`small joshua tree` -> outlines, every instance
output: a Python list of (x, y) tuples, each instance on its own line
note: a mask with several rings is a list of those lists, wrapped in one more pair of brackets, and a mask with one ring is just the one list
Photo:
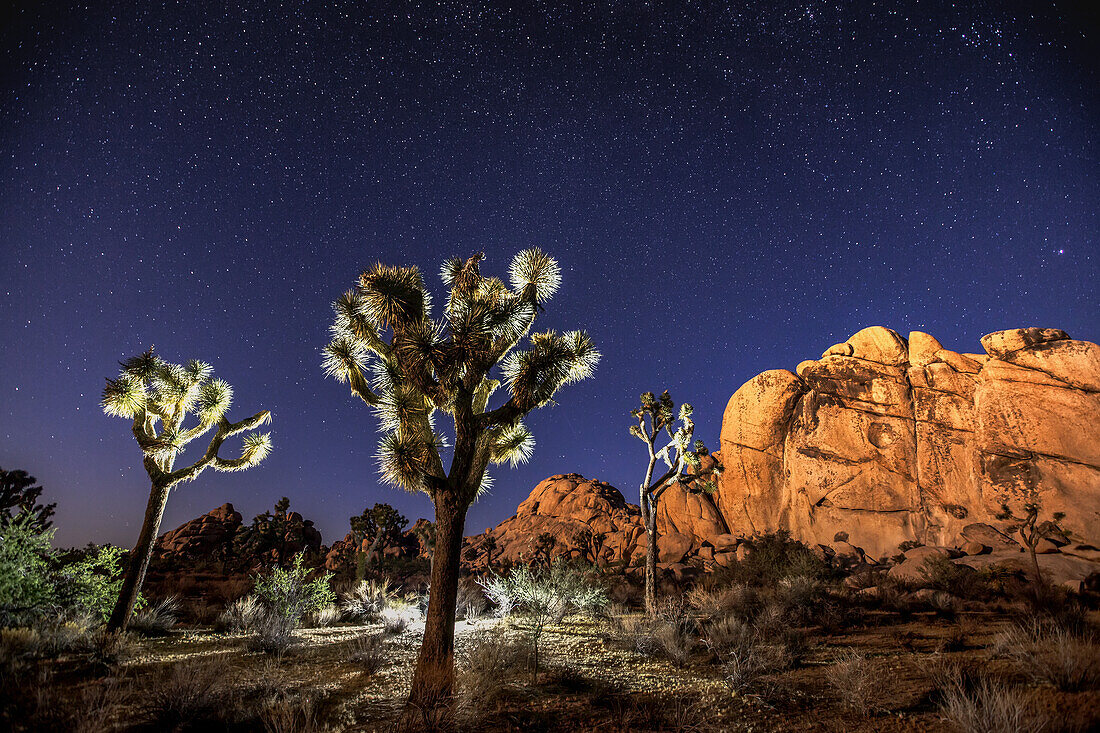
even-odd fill
[[(641, 406), (630, 413), (638, 423), (630, 426), (630, 433), (646, 443), (649, 459), (644, 481), (640, 486), (640, 506), (647, 539), (645, 570), (645, 601), (647, 613), (651, 616), (657, 613), (656, 581), (657, 543), (658, 536), (656, 522), (658, 502), (663, 493), (677, 483), (686, 488), (696, 488), (710, 494), (716, 487), (713, 477), (718, 470), (707, 476), (686, 473), (687, 468), (700, 468), (700, 457), (709, 453), (702, 441), (692, 442), (694, 428), (691, 405), (685, 403), (680, 406), (678, 417), (681, 424), (673, 433), (675, 405), (667, 390), (658, 399), (650, 392), (641, 394)], [(663, 460), (669, 469), (654, 481), (654, 473), (658, 460)], [(661, 432), (667, 433), (669, 441), (663, 448), (657, 449), (656, 445)]]
[(1036, 597), (1040, 598), (1045, 594), (1046, 586), (1037, 558), (1037, 548), (1041, 541), (1054, 537), (1064, 537), (1067, 531), (1060, 524), (1065, 517), (1064, 512), (1055, 512), (1050, 520), (1038, 522), (1041, 506), (1036, 499), (1023, 504), (1023, 516), (1016, 516), (1006, 501), (1002, 503), (1000, 512), (996, 516), (997, 520), (1009, 522), (1007, 529), (1018, 533), (1029, 552), (1032, 563), (1034, 581), (1036, 586)]
[[(194, 480), (209, 466), (219, 471), (245, 470), (259, 463), (270, 451), (270, 434), (251, 433), (245, 437), (241, 457), (233, 459), (221, 458), (218, 454), (225, 440), (269, 422), (271, 414), (266, 410), (236, 423), (230, 423), (225, 416), (232, 398), (232, 388), (225, 381), (211, 378), (212, 368), (201, 361), (192, 361), (184, 366), (169, 363), (155, 356), (151, 347), (145, 353), (122, 362), (120, 376), (107, 380), (101, 403), (106, 414), (132, 419), (132, 432), (143, 453), (143, 464), (151, 482), (151, 490), (139, 538), (129, 557), (119, 597), (108, 623), (109, 631), (125, 630), (144, 580), (170, 490), (182, 482)], [(175, 469), (176, 459), (187, 445), (211, 431), (216, 430), (202, 456), (189, 466)], [(188, 428), (183, 425), (190, 413), (197, 417), (197, 424)]]
[[(409, 521), (389, 504), (377, 503), (370, 509), (366, 509), (359, 515), (350, 518), (351, 531), (353, 539), (356, 543), (356, 580), (363, 580), (365, 576), (366, 566), (388, 547), (395, 544)], [(361, 550), (361, 545), (367, 539), (371, 543), (366, 551)]]
[[(584, 331), (532, 333), (525, 350), (515, 350), (561, 282), (558, 263), (536, 248), (518, 253), (509, 270), (511, 289), (500, 279), (482, 276), (478, 267), (484, 255), (446, 260), (440, 273), (449, 290), (440, 321), (432, 318), (430, 298), (418, 268), (377, 264), (362, 273), (357, 287), (336, 300), (332, 342), (324, 348), (324, 369), (377, 412), (383, 434), (377, 452), (382, 479), (393, 486), (428, 494), (434, 503), (436, 532), (424, 637), (411, 687), (408, 709), (426, 711), (451, 703), (454, 677), (454, 624), (464, 522), (469, 505), (489, 487), (488, 463), (525, 462), (533, 449), (533, 438), (521, 420), (528, 412), (550, 402), (559, 388), (590, 376), (600, 356)], [(437, 410), (448, 416), (454, 426), (450, 468), (445, 468), (440, 454), (447, 442), (434, 423)], [(494, 409), (489, 406), (494, 393), (504, 383), (508, 398)], [(499, 365), (499, 379), (491, 373)]]
[(557, 544), (557, 539), (550, 532), (545, 532), (537, 535), (532, 553), (536, 563), (541, 563), (548, 569), (552, 563), (552, 554)]
[(573, 537), (574, 542), (581, 549), (584, 558), (594, 565), (599, 563), (600, 558), (606, 538), (606, 533), (602, 532), (595, 532), (591, 527), (584, 527), (576, 532)]

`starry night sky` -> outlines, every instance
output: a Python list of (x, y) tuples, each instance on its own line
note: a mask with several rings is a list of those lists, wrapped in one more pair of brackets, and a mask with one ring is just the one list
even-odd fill
[(765, 368), (792, 368), (868, 324), (928, 331), (953, 350), (977, 351), (984, 332), (1032, 325), (1064, 328), (1074, 337), (1100, 342), (1100, 75), (1088, 52), (1099, 46), (1097, 11), (1035, 2), (915, 3), (821, 2), (732, 3), (619, 1), (506, 5), (490, 3), (204, 3), (113, 3), (20, 5), (0, 19), (0, 467), (26, 469), (59, 504), (57, 544), (134, 543), (149, 488), (127, 420), (105, 417), (97, 405), (105, 376), (151, 343), (168, 360), (204, 359), (237, 390), (231, 420), (270, 408), (275, 451), (261, 466), (239, 475), (210, 472), (172, 492), (165, 530), (229, 500), (249, 519), (284, 495), (332, 541), (347, 532), (347, 517), (378, 501), (392, 502), (412, 520), (431, 513), (429, 500), (378, 485), (373, 457), (378, 433), (372, 413), (320, 370), (333, 301), (374, 260), (421, 266), (441, 298), (438, 268), (444, 257), (486, 251), (483, 273), (502, 275), (515, 251), (536, 244), (559, 258), (565, 281), (538, 326), (589, 329), (604, 355), (595, 378), (559, 392), (559, 405), (534, 412), (535, 457), (521, 469), (496, 468), (496, 488), (470, 510), (468, 534), (504, 520), (542, 477), (571, 470), (609, 481), (631, 498), (643, 472), (644, 448), (626, 432), (639, 392), (664, 389), (696, 406), (697, 435), (716, 448), (723, 406), (738, 386)]

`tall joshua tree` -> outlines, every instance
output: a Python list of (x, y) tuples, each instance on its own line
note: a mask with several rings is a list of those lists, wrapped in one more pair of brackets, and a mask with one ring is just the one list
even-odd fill
[[(211, 378), (212, 366), (199, 361), (191, 361), (185, 366), (169, 363), (156, 356), (151, 349), (122, 363), (118, 378), (107, 380), (101, 403), (106, 414), (133, 420), (131, 430), (143, 454), (143, 464), (151, 482), (151, 490), (139, 538), (129, 557), (119, 597), (108, 622), (108, 629), (114, 632), (125, 629), (144, 580), (170, 490), (179, 483), (196, 479), (208, 466), (220, 471), (244, 470), (258, 464), (270, 452), (270, 434), (251, 433), (244, 438), (241, 457), (226, 460), (218, 455), (224, 441), (270, 421), (270, 413), (266, 410), (236, 423), (230, 423), (225, 416), (232, 398), (232, 388), (225, 381)], [(190, 466), (175, 468), (176, 459), (188, 444), (214, 429), (214, 433), (203, 455)], [(189, 428), (183, 425), (190, 413), (198, 422)]]
[[(678, 483), (685, 488), (713, 492), (716, 487), (713, 477), (717, 470), (706, 475), (686, 472), (688, 468), (697, 469), (701, 466), (700, 457), (708, 453), (703, 441), (692, 442), (694, 424), (691, 418), (693, 408), (687, 402), (681, 405), (678, 413), (679, 427), (673, 432), (675, 405), (667, 390), (657, 399), (651, 391), (641, 394), (641, 406), (630, 413), (638, 423), (630, 426), (630, 433), (646, 444), (649, 460), (644, 480), (640, 487), (640, 507), (647, 538), (645, 569), (645, 604), (648, 615), (654, 615), (657, 609), (656, 586), (656, 572), (658, 535), (656, 523), (658, 501), (669, 488)], [(662, 475), (654, 480), (655, 468), (660, 459), (669, 469)], [(657, 443), (662, 431), (669, 437), (668, 443), (658, 450)]]
[[(409, 710), (427, 710), (449, 703), (453, 686), (453, 647), (456, 597), (464, 522), (469, 505), (489, 487), (488, 463), (525, 462), (533, 450), (534, 439), (521, 420), (528, 412), (550, 402), (559, 388), (590, 376), (600, 356), (587, 334), (581, 331), (532, 333), (522, 349), (516, 348), (531, 329), (542, 306), (560, 286), (560, 269), (555, 260), (538, 249), (527, 249), (513, 258), (509, 272), (511, 288), (498, 278), (481, 276), (479, 266), (484, 254), (446, 260), (440, 275), (450, 290), (440, 319), (433, 320), (428, 293), (418, 268), (375, 265), (361, 274), (357, 287), (336, 300), (332, 340), (324, 350), (324, 369), (377, 412), (382, 434), (377, 454), (382, 480), (396, 487), (425, 493), (434, 501), (436, 534), (424, 638), (411, 687)], [(454, 422), (450, 467), (445, 469), (441, 454), (448, 442), (434, 424), (437, 410)], [(503, 383), (508, 399), (491, 409), (490, 399)]]

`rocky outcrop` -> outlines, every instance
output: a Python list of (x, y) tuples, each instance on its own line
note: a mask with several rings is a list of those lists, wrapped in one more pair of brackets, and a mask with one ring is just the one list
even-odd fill
[[(521, 562), (534, 560), (538, 536), (548, 532), (555, 540), (551, 556), (581, 556), (595, 552), (600, 562), (628, 561), (643, 545), (643, 531), (638, 506), (627, 503), (621, 492), (606, 482), (590, 480), (578, 474), (564, 474), (550, 477), (537, 485), (526, 500), (520, 504), (515, 515), (482, 534), (467, 538), (466, 556), (475, 567), (484, 563), (488, 556), (488, 547), (493, 547), (493, 561)], [(587, 531), (605, 536), (596, 548), (583, 538)]]
[[(538, 484), (512, 517), (482, 534), (466, 538), (465, 561), (471, 569), (485, 568), (491, 552), (493, 562), (530, 562), (535, 560), (539, 536), (548, 533), (555, 539), (550, 557), (581, 558), (601, 564), (620, 563), (627, 565), (639, 563), (645, 554), (645, 535), (638, 506), (627, 502), (620, 490), (605, 482), (588, 479), (578, 474), (563, 474), (550, 477)], [(664, 493), (658, 507), (658, 560), (666, 568), (694, 560), (707, 567), (732, 556), (740, 540), (727, 532), (725, 522), (711, 496), (675, 485)], [(701, 470), (708, 473), (717, 463), (717, 456), (704, 457)]]
[(207, 559), (212, 558), (219, 547), (231, 541), (242, 524), (242, 515), (236, 511), (231, 503), (226, 503), (208, 513), (187, 522), (158, 538), (155, 548), (156, 555), (160, 557), (184, 560)]
[(1100, 545), (1100, 349), (1054, 329), (1018, 329), (990, 334), (982, 339), (984, 355), (948, 351), (931, 335), (913, 331), (907, 340), (888, 328), (871, 327), (826, 350), (821, 359), (801, 362), (794, 373), (784, 370), (765, 371), (738, 389), (726, 406), (721, 435), (722, 474), (716, 507), (730, 533), (744, 535), (783, 528), (805, 542), (829, 544), (840, 531), (875, 557), (894, 552), (901, 541), (914, 540), (931, 545), (961, 545), (965, 528), (978, 523), (999, 526), (995, 516), (1003, 501), (1018, 509), (1026, 499), (1039, 499), (1045, 516), (1064, 511), (1066, 527), (1083, 542)]
[[(241, 514), (235, 510), (231, 503), (227, 503), (158, 537), (153, 553), (157, 559), (187, 564), (224, 560), (233, 556), (234, 562), (247, 563), (261, 559), (256, 555), (261, 552), (276, 557), (277, 551), (264, 547), (258, 547), (252, 536), (253, 530), (243, 523)], [(304, 551), (318, 552), (322, 545), (322, 537), (312, 520), (306, 520), (297, 512), (288, 512), (283, 522), (283, 533), (280, 549), (285, 558)], [(252, 552), (254, 556), (235, 557), (240, 552), (246, 554)]]
[[(357, 542), (350, 531), (345, 537), (334, 542), (326, 554), (325, 565), (327, 569), (336, 572), (355, 570), (357, 561), (356, 552), (369, 552), (372, 539), (366, 538)], [(383, 546), (380, 551), (383, 557), (395, 558), (430, 557), (430, 553), (420, 544), (421, 528), (431, 523), (421, 518), (414, 526), (399, 536), (395, 542)]]

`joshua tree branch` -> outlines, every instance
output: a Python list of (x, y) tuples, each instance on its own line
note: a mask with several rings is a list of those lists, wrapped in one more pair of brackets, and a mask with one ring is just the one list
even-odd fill
[(217, 454), (223, 442), (228, 438), (255, 428), (271, 420), (270, 411), (264, 410), (251, 417), (232, 424), (224, 416), (219, 420), (217, 433), (213, 437), (204, 456), (190, 466), (173, 471), (167, 474), (165, 481), (170, 485), (194, 479), (211, 464), (216, 470), (229, 471), (250, 467), (254, 461), (246, 456), (236, 459), (221, 459)]

